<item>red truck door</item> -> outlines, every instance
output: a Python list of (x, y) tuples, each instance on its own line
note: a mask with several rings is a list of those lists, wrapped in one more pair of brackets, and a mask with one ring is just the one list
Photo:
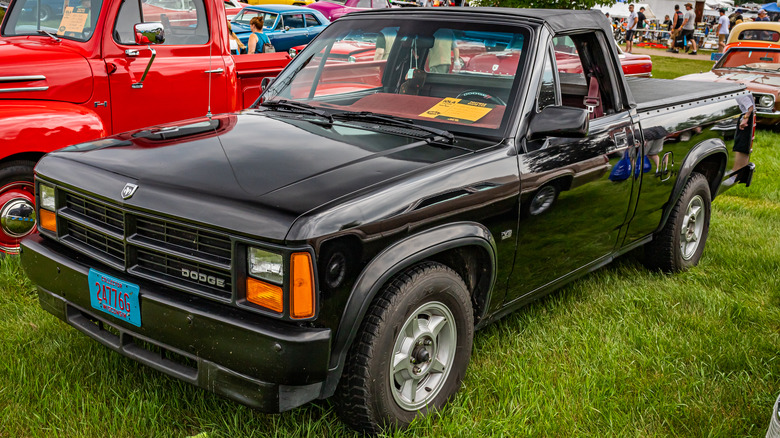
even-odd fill
[[(204, 0), (143, 0), (122, 2), (116, 15), (116, 19), (104, 39), (104, 51), (109, 77), (113, 127), (115, 133), (163, 123), (206, 115), (210, 105), (212, 113), (228, 112), (227, 82), (219, 32), (220, 26), (210, 26), (207, 17), (218, 15), (207, 9)], [(151, 46), (156, 52), (156, 56), (143, 83), (139, 84), (153, 52), (147, 46), (135, 44), (133, 29), (134, 25), (143, 22), (161, 22), (165, 29), (165, 44)], [(209, 103), (209, 89), (212, 98)]]

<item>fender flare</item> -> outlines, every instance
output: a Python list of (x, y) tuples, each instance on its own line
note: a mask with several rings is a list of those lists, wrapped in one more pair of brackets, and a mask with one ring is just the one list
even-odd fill
[(84, 106), (64, 102), (12, 100), (0, 102), (0, 136), (3, 140), (3, 159), (9, 156), (26, 153), (47, 153), (69, 145), (97, 139), (109, 135), (105, 121), (96, 112)]
[(490, 295), (496, 280), (496, 244), (490, 231), (482, 225), (474, 222), (459, 222), (444, 225), (421, 232), (395, 243), (382, 251), (370, 261), (360, 274), (353, 287), (344, 309), (340, 323), (333, 338), (328, 376), (323, 389), (323, 396), (329, 396), (334, 393), (341, 377), (348, 351), (356, 336), (371, 303), (388, 280), (405, 269), (433, 255), (443, 251), (466, 246), (477, 246), (482, 248), (488, 253), (490, 260), (490, 281), (487, 291)]
[(715, 178), (710, 182), (711, 186), (711, 193), (715, 194), (720, 183), (723, 177), (728, 160), (728, 150), (725, 144), (721, 139), (714, 138), (702, 141), (693, 147), (685, 157), (680, 167), (679, 174), (663, 214), (662, 219), (656, 231), (657, 232), (664, 227), (672, 210), (682, 194), (683, 190), (695, 168), (703, 161), (708, 158), (717, 155), (723, 155), (722, 163)]

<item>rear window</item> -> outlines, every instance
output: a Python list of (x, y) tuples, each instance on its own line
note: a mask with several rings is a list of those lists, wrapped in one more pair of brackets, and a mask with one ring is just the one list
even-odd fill
[(776, 31), (766, 30), (751, 29), (740, 32), (738, 39), (741, 40), (750, 40), (761, 41), (776, 42), (780, 41), (780, 33)]

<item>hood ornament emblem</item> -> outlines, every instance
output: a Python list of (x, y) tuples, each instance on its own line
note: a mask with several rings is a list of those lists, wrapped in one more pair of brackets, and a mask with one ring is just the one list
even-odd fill
[(124, 187), (121, 193), (122, 198), (126, 200), (132, 197), (136, 191), (138, 187), (138, 185), (130, 183), (127, 183)]

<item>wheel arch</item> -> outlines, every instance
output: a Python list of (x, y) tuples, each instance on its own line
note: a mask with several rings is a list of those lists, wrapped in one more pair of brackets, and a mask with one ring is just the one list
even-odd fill
[(397, 274), (418, 263), (427, 260), (436, 261), (450, 267), (462, 277), (470, 291), (474, 308), (475, 322), (482, 318), (488, 307), (491, 292), (496, 279), (496, 244), (489, 230), (480, 224), (471, 222), (459, 222), (438, 227), (413, 235), (386, 248), (371, 260), (358, 276), (345, 307), (339, 326), (335, 333), (331, 350), (330, 370), (321, 396), (326, 397), (334, 393), (342, 374), (347, 353), (356, 336), (371, 303), (385, 284)]
[(728, 150), (724, 142), (720, 139), (708, 139), (699, 143), (691, 149), (684, 159), (680, 167), (679, 174), (668, 202), (664, 209), (662, 220), (655, 232), (663, 229), (675, 205), (679, 199), (690, 177), (695, 173), (702, 173), (708, 181), (712, 198), (714, 199), (725, 172), (728, 159)]

